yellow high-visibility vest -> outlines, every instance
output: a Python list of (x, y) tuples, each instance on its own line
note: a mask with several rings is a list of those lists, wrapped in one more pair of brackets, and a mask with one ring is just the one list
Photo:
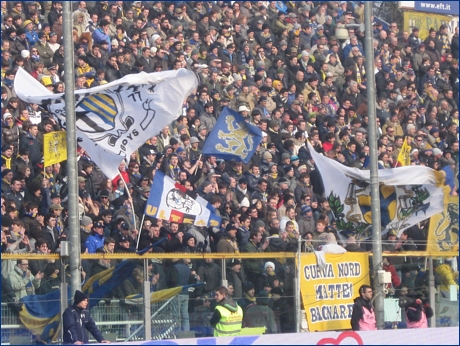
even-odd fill
[(220, 311), (221, 316), (220, 320), (215, 327), (214, 332), (214, 336), (238, 336), (241, 332), (243, 316), (243, 311), (241, 307), (237, 305), (237, 311), (233, 312), (222, 306), (217, 306), (216, 309)]

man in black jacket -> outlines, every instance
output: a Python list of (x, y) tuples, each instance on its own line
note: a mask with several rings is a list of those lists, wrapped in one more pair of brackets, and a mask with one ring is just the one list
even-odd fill
[(353, 311), (352, 313), (351, 326), (354, 331), (377, 330), (376, 326), (376, 322), (374, 310), (372, 305), (372, 301), (373, 291), (371, 286), (367, 285), (362, 285), (359, 290), (360, 296), (354, 300)]
[(88, 297), (82, 292), (78, 290), (74, 294), (74, 304), (66, 309), (63, 315), (63, 342), (66, 344), (84, 344), (88, 343), (88, 336), (84, 329), (89, 331), (99, 343), (110, 343), (109, 341), (105, 340), (101, 333), (98, 329), (93, 319), (91, 318), (89, 310), (87, 310), (88, 302), (89, 304)]

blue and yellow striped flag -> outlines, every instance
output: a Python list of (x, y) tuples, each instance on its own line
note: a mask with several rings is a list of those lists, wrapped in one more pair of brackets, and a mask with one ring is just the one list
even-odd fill
[[(61, 303), (60, 298), (60, 290), (56, 290), (44, 295), (29, 295), (22, 298), (21, 301), (23, 304), (22, 309), (19, 313), (19, 317), (23, 325), (34, 335), (41, 341), (49, 344), (57, 339), (60, 333), (61, 324), (60, 321), (60, 309)], [(67, 294), (70, 296), (70, 286)]]
[(113, 290), (118, 286), (126, 279), (130, 277), (134, 269), (138, 265), (138, 261), (128, 260), (124, 260), (115, 266), (97, 274), (89, 279), (82, 288), (82, 291), (90, 297), (89, 302), (89, 309), (98, 304), (99, 301), (104, 298)]

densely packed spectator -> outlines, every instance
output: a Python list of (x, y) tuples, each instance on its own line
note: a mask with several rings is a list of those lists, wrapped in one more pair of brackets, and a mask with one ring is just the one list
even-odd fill
[[(16, 72), (22, 67), (53, 93), (63, 93), (65, 88), (86, 89), (108, 83), (130, 74), (186, 68), (199, 74), (200, 86), (183, 103), (183, 113), (119, 165), (121, 177), (106, 178), (84, 149), (78, 148), (78, 182), (81, 248), (83, 253), (131, 253), (155, 243), (152, 252), (206, 252), (247, 253), (297, 251), (299, 236), (306, 240), (301, 251), (311, 252), (323, 249), (329, 253), (357, 252), (371, 249), (352, 237), (343, 244), (338, 242), (335, 218), (325, 197), (323, 182), (306, 145), (346, 166), (366, 169), (369, 159), (367, 89), (372, 89), (377, 95), (379, 169), (394, 168), (405, 137), (411, 148), (411, 163), (444, 171), (453, 196), (458, 194), (458, 26), (451, 38), (445, 24), (421, 40), (418, 27), (405, 32), (396, 21), (384, 26), (380, 20), (373, 24), (373, 56), (364, 55), (364, 33), (359, 25), (364, 19), (364, 2), (197, 1), (177, 2), (143, 1), (73, 1), (73, 42), (63, 42), (62, 1), (1, 2), (2, 59), (1, 74), (2, 138), (2, 251), (52, 253), (60, 251), (60, 243), (69, 237), (66, 162), (43, 167), (43, 134), (63, 130), (46, 108), (18, 100), (13, 86)], [(243, 322), (248, 326), (267, 324), (269, 332), (292, 332), (289, 313), (292, 309), (294, 261), (272, 258), (267, 261), (231, 259), (226, 268), (230, 295), (249, 312)], [(184, 186), (191, 197), (203, 196), (223, 219), (220, 227), (206, 228), (142, 217), (157, 169)], [(205, 285), (194, 290), (181, 292), (181, 319), (188, 330), (187, 298), (198, 298), (195, 309), (204, 321), (209, 313), (209, 298), (221, 282), (221, 267), (212, 260), (201, 261), (182, 259), (178, 262), (152, 261), (148, 268), (153, 290), (205, 281)], [(230, 107), (262, 130), (264, 138), (248, 165), (201, 155), (203, 146), (223, 107)], [(57, 288), (58, 267), (51, 261), (18, 260), (14, 263), (2, 260), (2, 292), (13, 292), (11, 300), (36, 292), (45, 293)], [(385, 263), (394, 278), (394, 288), (416, 289), (422, 285), (418, 263), (399, 257)], [(391, 231), (385, 239), (385, 251), (424, 249), (422, 234), (428, 229), (425, 221), (406, 230), (400, 239)], [(137, 268), (130, 277), (110, 296), (120, 298), (142, 291), (142, 269)], [(75, 86), (64, 84), (64, 44), (73, 44), (75, 71)], [(82, 261), (83, 280), (115, 265), (117, 260)], [(375, 71), (366, 71), (365, 59), (374, 59)], [(375, 73), (376, 87), (367, 84), (367, 73)]]

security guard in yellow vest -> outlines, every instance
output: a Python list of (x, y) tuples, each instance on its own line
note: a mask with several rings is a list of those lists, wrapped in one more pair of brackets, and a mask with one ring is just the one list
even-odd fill
[(215, 299), (218, 304), (210, 321), (210, 325), (214, 328), (214, 336), (239, 336), (242, 327), (243, 313), (242, 308), (228, 296), (228, 288), (221, 286), (215, 290)]

